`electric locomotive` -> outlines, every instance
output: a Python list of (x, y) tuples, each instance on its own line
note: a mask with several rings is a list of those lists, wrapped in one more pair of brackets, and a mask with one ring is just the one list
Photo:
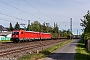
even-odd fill
[(16, 42), (24, 41), (28, 41), (29, 40), (30, 41), (35, 40), (39, 39), (37, 40), (44, 39), (51, 39), (51, 34), (49, 33), (38, 32), (30, 31), (18, 30), (13, 30), (12, 33), (11, 41)]

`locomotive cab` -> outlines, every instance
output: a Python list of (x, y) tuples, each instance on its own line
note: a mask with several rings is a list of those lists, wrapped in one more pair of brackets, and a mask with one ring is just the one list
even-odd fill
[(11, 41), (15, 42), (19, 42), (19, 31), (13, 31), (12, 34)]
[(13, 38), (18, 38), (19, 36), (19, 32), (13, 32), (12, 35)]

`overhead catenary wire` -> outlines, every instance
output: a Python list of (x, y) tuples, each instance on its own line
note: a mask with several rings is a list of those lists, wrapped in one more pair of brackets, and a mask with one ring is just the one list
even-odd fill
[[(27, 21), (22, 19), (21, 19), (17, 17), (11, 16), (3, 13), (2, 14), (0, 10), (0, 14), (3, 15), (13, 18), (18, 19), (23, 21)], [(14, 23), (15, 23), (18, 21), (14, 22), (16, 21), (12, 21), (8, 19), (4, 19), (0, 18), (0, 20), (6, 21)], [(24, 22), (23, 24), (25, 24)]]
[[(0, 18), (0, 20), (9, 22), (16, 23), (18, 22), (16, 21), (10, 21), (12, 20), (4, 19)], [(25, 24), (26, 25), (25, 23), (21, 23), (21, 24)]]
[(24, 1), (35, 9), (39, 12), (46, 16), (47, 17), (51, 20), (54, 20), (42, 12), (30, 3), (25, 0)]
[[(5, 21), (12, 23), (16, 23), (18, 22), (8, 20), (6, 19), (1, 19), (0, 17), (0, 20)], [(24, 26), (27, 24), (24, 23), (22, 23), (19, 25), (23, 24), (26, 24)]]
[(0, 20), (6, 21), (8, 22), (17, 23), (14, 21), (12, 21), (5, 19), (0, 18)]
[(17, 19), (24, 21), (26, 21), (26, 19), (24, 19), (13, 16), (3, 13), (0, 11), (0, 14), (6, 16)]
[(7, 5), (20, 11), (23, 13), (25, 13), (38, 19), (42, 19), (38, 17), (27, 12), (22, 10), (19, 8), (11, 5), (1, 0), (0, 1), (1, 2)]
[[(24, 11), (17, 7), (11, 5), (1, 0), (0, 1), (0, 2), (13, 8), (18, 10), (23, 13), (25, 13), (32, 16), (36, 18), (41, 19), (41, 18), (39, 18), (25, 11)], [(22, 21), (26, 20), (24, 19), (12, 16), (6, 15), (8, 14), (2, 14), (5, 15), (9, 17), (15, 18), (20, 20), (24, 20)], [(37, 10), (43, 14), (48, 17), (48, 16), (35, 7), (32, 5), (31, 6), (33, 7)], [(29, 4), (31, 3), (29, 3), (25, 0), (23, 1), (25, 1)], [(43, 20), (44, 19), (42, 19), (42, 20)], [(52, 20), (52, 19), (51, 18), (51, 20)]]

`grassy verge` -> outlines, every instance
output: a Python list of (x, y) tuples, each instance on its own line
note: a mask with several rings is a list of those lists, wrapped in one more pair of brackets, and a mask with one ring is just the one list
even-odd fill
[(12, 42), (9, 40), (0, 40), (0, 42)]
[(69, 40), (65, 41), (61, 43), (54, 46), (48, 48), (40, 52), (38, 53), (40, 54), (34, 54), (36, 53), (32, 54), (28, 54), (18, 59), (19, 60), (37, 60), (43, 58), (44, 58), (56, 50), (60, 48), (68, 43), (72, 41), (73, 40)]
[(86, 48), (85, 47), (82, 40), (80, 41), (79, 42), (77, 46), (76, 53), (74, 59), (75, 60), (90, 60), (90, 54)]

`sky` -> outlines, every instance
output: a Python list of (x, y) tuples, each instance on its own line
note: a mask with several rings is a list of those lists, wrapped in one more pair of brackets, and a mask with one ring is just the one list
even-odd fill
[(0, 25), (3, 25), (5, 27), (9, 27), (10, 23), (11, 22), (13, 26), (16, 24), (17, 21), (19, 24), (23, 23), (27, 25), (28, 24), (28, 20), (30, 20), (30, 23), (34, 23), (32, 22), (37, 21), (41, 23), (41, 24), (45, 22), (48, 23), (50, 23), (50, 26), (53, 26), (55, 22), (56, 23), (57, 23), (59, 27), (60, 30), (66, 30), (70, 29), (70, 20), (72, 17), (72, 30), (73, 34), (77, 34), (77, 30), (79, 35), (80, 34), (82, 33), (82, 29), (81, 31), (82, 27), (80, 26), (81, 20), (79, 19), (83, 19), (83, 17), (86, 13), (87, 15), (87, 11), (90, 10), (90, 0), (0, 0)]

